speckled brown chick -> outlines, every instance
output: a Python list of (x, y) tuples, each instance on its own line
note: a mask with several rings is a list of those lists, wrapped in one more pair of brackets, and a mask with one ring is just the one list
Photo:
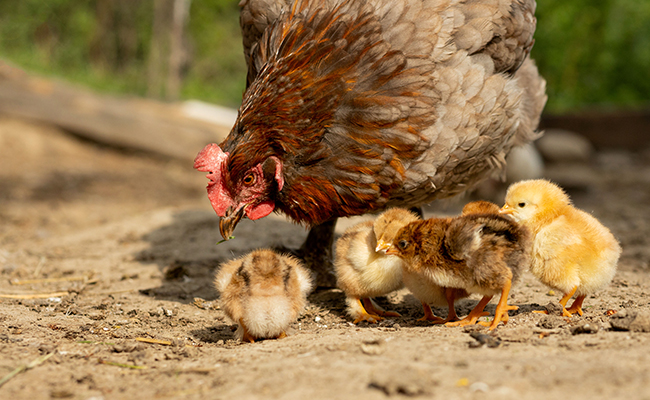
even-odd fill
[(258, 339), (269, 338), (281, 338), (286, 336), (285, 332), (289, 325), (296, 320), (306, 303), (306, 297), (313, 287), (310, 274), (296, 258), (278, 254), (268, 249), (261, 249), (252, 252), (240, 258), (223, 263), (215, 279), (215, 285), (220, 294), (220, 306), (230, 320), (238, 324), (237, 337), (244, 342), (253, 342)]
[(388, 253), (398, 255), (404, 259), (406, 268), (421, 275), (425, 279), (439, 286), (464, 289), (471, 293), (480, 293), (483, 297), (467, 317), (459, 321), (446, 323), (450, 326), (459, 326), (474, 324), (481, 316), (485, 316), (484, 308), (495, 294), (500, 293), (501, 297), (496, 309), (494, 320), (489, 324), (490, 330), (495, 329), (500, 321), (508, 322), (508, 310), (518, 309), (506, 303), (512, 282), (516, 280), (529, 261), (530, 235), (527, 230), (509, 219), (499, 215), (483, 214), (469, 214), (453, 218), (434, 218), (424, 221), (411, 223), (401, 230)]

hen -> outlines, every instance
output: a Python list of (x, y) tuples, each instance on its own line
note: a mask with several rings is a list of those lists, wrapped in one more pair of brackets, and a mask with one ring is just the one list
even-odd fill
[(408, 208), (462, 193), (489, 176), (501, 173), (509, 149), (539, 137), (535, 130), (546, 99), (545, 84), (528, 55), (533, 44), (533, 33), (536, 25), (534, 0), (408, 0), (396, 2), (392, 0), (242, 0), (240, 4), (245, 56), (248, 66), (247, 87), (233, 130), (221, 144), (209, 144), (197, 155), (194, 168), (208, 173), (208, 196), (219, 217), (222, 237), (228, 238), (241, 218), (258, 219), (278, 210), (297, 222), (312, 227), (301, 253), (307, 264), (316, 269), (318, 285), (334, 285), (335, 277), (328, 269), (335, 218), (380, 211), (393, 206)]

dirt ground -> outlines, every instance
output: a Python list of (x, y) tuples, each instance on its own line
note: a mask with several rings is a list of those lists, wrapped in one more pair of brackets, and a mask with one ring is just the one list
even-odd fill
[[(0, 399), (162, 399), (337, 398), (376, 399), (395, 397), (470, 399), (605, 398), (650, 399), (650, 152), (598, 152), (589, 163), (549, 167), (547, 175), (566, 185), (577, 206), (592, 213), (614, 232), (624, 248), (618, 272), (610, 286), (585, 301), (585, 316), (569, 319), (530, 312), (560, 298), (527, 274), (512, 290), (511, 303), (520, 307), (506, 324), (487, 337), (485, 328), (448, 328), (415, 321), (423, 313), (416, 300), (404, 290), (380, 300), (383, 305), (401, 313), (402, 317), (371, 325), (354, 326), (345, 314), (343, 294), (335, 289), (318, 291), (309, 297), (309, 305), (285, 339), (239, 344), (217, 303), (212, 281), (220, 262), (262, 246), (279, 245), (298, 247), (307, 232), (278, 216), (240, 224), (233, 240), (219, 245), (218, 221), (205, 196), (205, 177), (187, 165), (119, 151), (83, 141), (53, 128), (0, 117), (0, 379), (19, 367), (34, 362), (32, 368), (16, 375), (0, 387)], [(458, 202), (427, 208), (427, 214), (457, 212)], [(460, 315), (467, 313), (478, 300), (475, 296), (458, 305)], [(338, 231), (355, 221), (341, 221)]]

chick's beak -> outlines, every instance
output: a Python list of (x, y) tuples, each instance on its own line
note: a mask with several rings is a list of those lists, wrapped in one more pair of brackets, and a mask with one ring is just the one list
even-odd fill
[(245, 211), (245, 207), (241, 207), (237, 210), (233, 212), (233, 209), (230, 207), (226, 212), (224, 216), (220, 218), (219, 224), (220, 232), (224, 240), (228, 240), (231, 236), (236, 226), (243, 216)]
[(500, 215), (501, 214), (505, 214), (508, 215), (513, 213), (515, 211), (506, 204), (499, 210)]
[(378, 252), (385, 252), (390, 249), (391, 245), (390, 243), (386, 243), (386, 242), (380, 239), (377, 241), (377, 245), (375, 251)]
[(386, 251), (385, 254), (388, 255), (392, 255), (399, 256), (399, 254), (400, 254), (398, 250), (395, 246), (391, 245), (390, 246)]

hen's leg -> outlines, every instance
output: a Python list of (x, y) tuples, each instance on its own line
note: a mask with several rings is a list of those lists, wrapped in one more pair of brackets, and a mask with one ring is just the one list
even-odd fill
[(491, 300), (492, 296), (484, 296), (470, 313), (466, 317), (459, 321), (449, 322), (446, 323), (446, 326), (463, 326), (475, 324), (479, 317), (490, 315), (489, 313), (483, 311), (485, 307), (488, 303)]
[(302, 259), (307, 267), (311, 269), (315, 275), (315, 279), (316, 287), (323, 287), (327, 288), (336, 287), (336, 278), (333, 267), (332, 258), (332, 247), (336, 222), (336, 218), (311, 228), (307, 237), (301, 248), (297, 251), (297, 255)]

